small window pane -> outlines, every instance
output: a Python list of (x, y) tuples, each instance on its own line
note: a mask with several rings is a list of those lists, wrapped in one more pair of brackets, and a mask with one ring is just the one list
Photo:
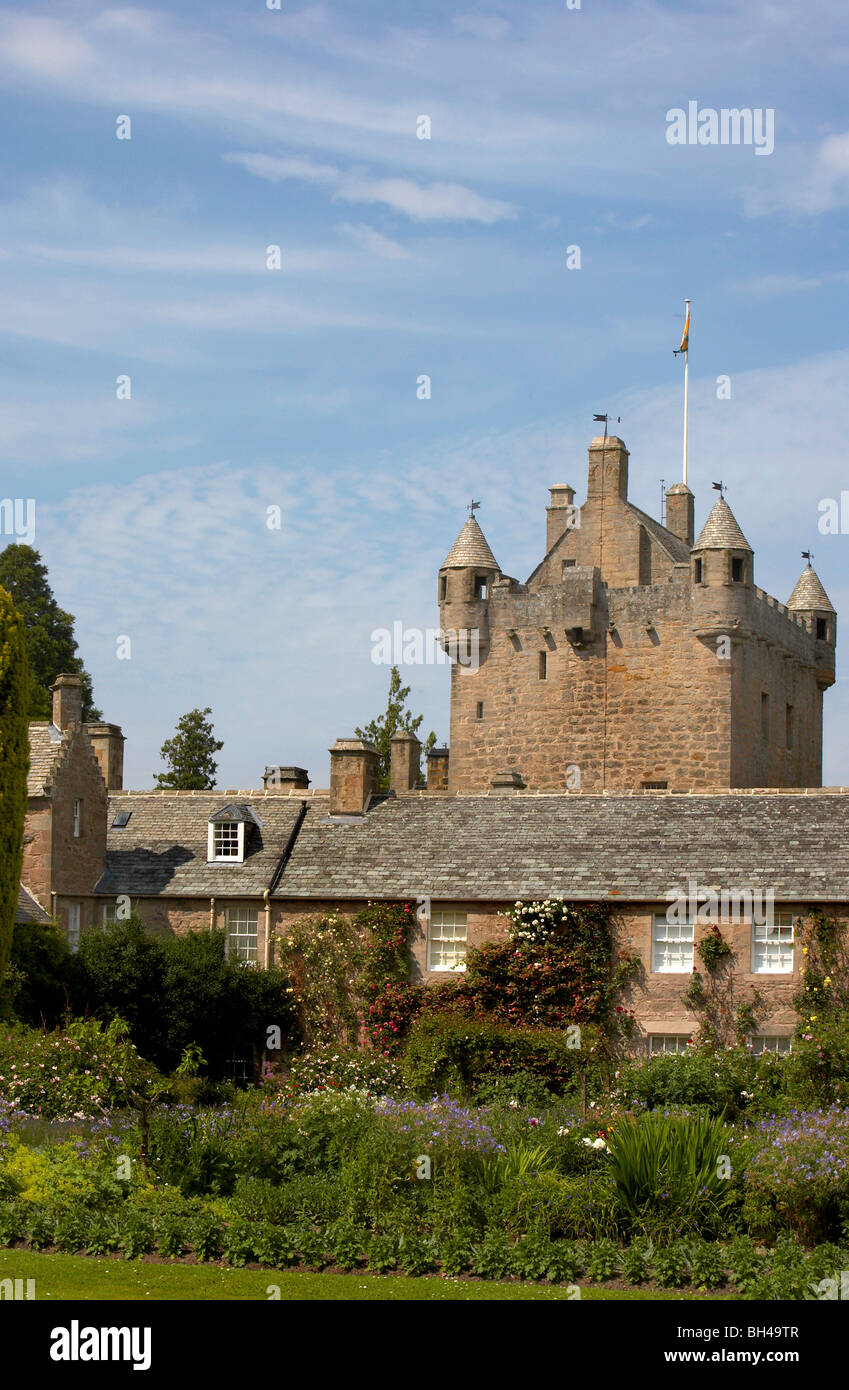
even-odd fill
[(225, 908), (225, 927), (227, 935), (227, 951), (228, 959), (241, 960), (255, 963), (257, 959), (258, 910), (243, 906)]
[(765, 924), (753, 923), (752, 934), (752, 973), (791, 973), (793, 969), (794, 949), (794, 935), (793, 914), (789, 912), (776, 912), (773, 916), (773, 922)]
[(649, 1056), (664, 1054), (675, 1055), (681, 1055), (687, 1052), (690, 1044), (689, 1035), (681, 1034), (673, 1035), (649, 1035)]
[(222, 822), (214, 825), (214, 858), (239, 858), (238, 822)]
[(688, 973), (692, 971), (694, 962), (694, 924), (682, 924), (676, 921), (669, 923), (665, 913), (659, 913), (654, 916), (652, 952), (652, 971), (658, 973)]
[(439, 909), (431, 911), (428, 939), (428, 969), (434, 971), (465, 971), (467, 932), (467, 920), (466, 913)]

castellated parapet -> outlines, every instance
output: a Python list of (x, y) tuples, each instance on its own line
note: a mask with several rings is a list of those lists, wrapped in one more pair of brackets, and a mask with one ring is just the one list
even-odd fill
[(451, 663), (449, 791), (480, 791), (503, 785), (503, 774), (514, 773), (528, 789), (591, 791), (820, 786), (821, 782), (823, 692), (834, 680), (836, 615), (814, 571), (806, 568), (786, 606), (754, 585), (754, 554), (723, 497), (717, 502), (693, 544), (693, 497), (682, 484), (670, 490), (670, 530), (627, 501), (629, 451), (617, 436), (590, 444), (587, 499), (576, 509), (571, 486), (553, 486), (546, 518), (547, 554), (524, 584), (502, 573), (475, 518), (469, 518), (438, 574), (441, 629), (478, 629), (479, 658), (473, 666)]

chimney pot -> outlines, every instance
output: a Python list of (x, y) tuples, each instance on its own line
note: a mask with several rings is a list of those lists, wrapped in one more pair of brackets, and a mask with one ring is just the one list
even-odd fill
[(415, 787), (419, 777), (421, 746), (419, 739), (412, 733), (401, 731), (393, 735), (391, 741), (390, 770), (390, 789), (396, 793), (406, 792)]

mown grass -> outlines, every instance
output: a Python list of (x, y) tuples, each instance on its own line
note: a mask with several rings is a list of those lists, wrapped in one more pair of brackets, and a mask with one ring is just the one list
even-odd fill
[[(213, 1264), (192, 1265), (9, 1250), (0, 1250), (0, 1279), (34, 1279), (36, 1300), (66, 1301), (82, 1300), (166, 1301), (269, 1300), (269, 1286), (278, 1286), (280, 1301), (418, 1301), (422, 1300), (481, 1301), (517, 1300), (569, 1301), (569, 1288), (545, 1285), (457, 1279), (430, 1278), (239, 1269)], [(729, 1294), (694, 1294), (675, 1290), (611, 1289), (581, 1285), (581, 1301), (667, 1301), (719, 1299)]]

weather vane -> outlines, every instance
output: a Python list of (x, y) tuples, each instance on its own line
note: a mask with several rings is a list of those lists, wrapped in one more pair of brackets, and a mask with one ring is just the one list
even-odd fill
[(473, 519), (475, 509), (480, 509), (481, 503), (473, 499), (468, 506), (469, 519)]
[(728, 485), (721, 481), (719, 482), (713, 482), (712, 485), (713, 489), (719, 491), (721, 500), (724, 500), (724, 493)]
[(811, 567), (812, 561), (814, 557), (814, 552), (807, 550), (802, 552), (801, 551), (802, 558), (806, 559), (808, 563), (808, 567)]

